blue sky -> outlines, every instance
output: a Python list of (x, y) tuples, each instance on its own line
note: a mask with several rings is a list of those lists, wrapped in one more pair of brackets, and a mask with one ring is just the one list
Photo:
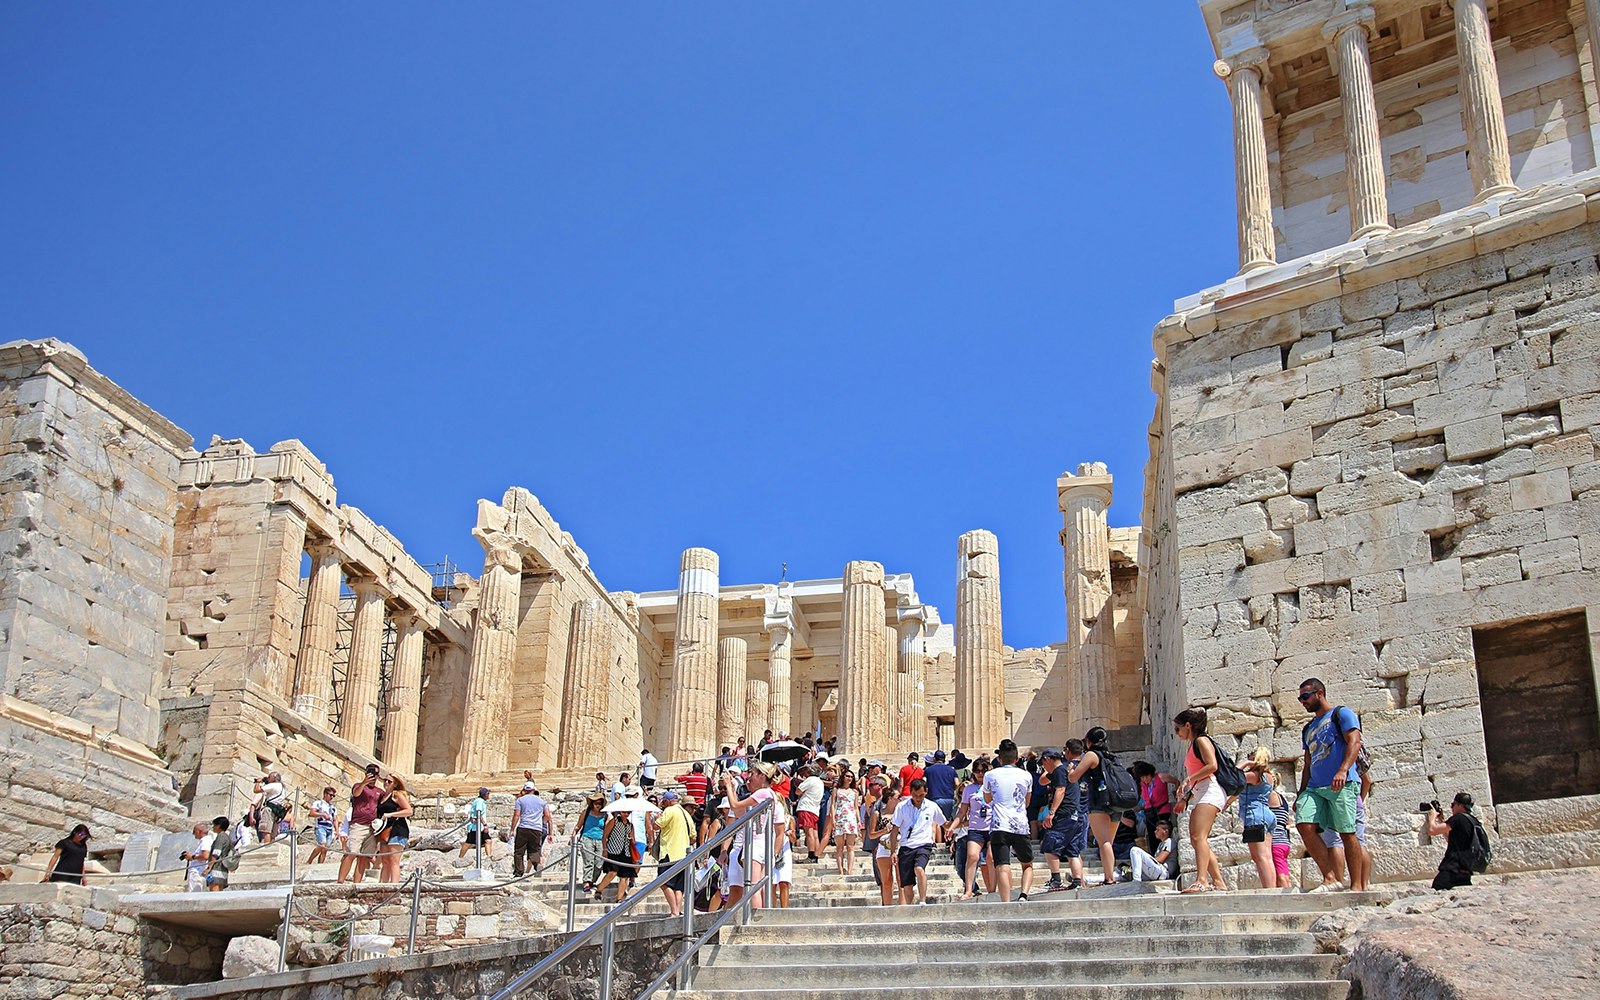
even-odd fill
[(304, 440), (332, 469), (341, 498), (386, 524), (423, 563), (449, 556), (477, 573), (483, 556), (470, 535), (475, 500), (526, 485), (575, 536), (610, 590), (673, 588), (680, 549), (701, 544), (721, 553), (724, 583), (835, 576), (855, 557), (916, 574), (920, 593), (953, 620), (956, 536), (979, 526), (1000, 536), (1006, 642), (1017, 647), (1059, 641), (1065, 628), (1054, 477), (1082, 460), (1107, 460), (1118, 480), (1113, 524), (1137, 523), (1150, 408), (1150, 330), (1177, 298), (1224, 279), (1235, 267), (1228, 107), (1196, 4), (1160, 0), (1082, 10), (1069, 3), (280, 5), (15, 3), (0, 8), (0, 339), (55, 336), (78, 344), (95, 366), (197, 436)]

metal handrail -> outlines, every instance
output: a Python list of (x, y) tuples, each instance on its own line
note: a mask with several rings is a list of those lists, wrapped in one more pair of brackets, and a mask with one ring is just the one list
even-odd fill
[[(579, 933), (574, 934), (555, 951), (513, 979), (490, 998), (480, 993), (480, 1000), (509, 1000), (599, 935), (603, 941), (599, 978), (599, 1000), (611, 1000), (612, 970), (615, 947), (614, 933), (617, 922), (634, 906), (681, 872), (686, 872), (738, 832), (754, 825), (759, 817), (775, 815), (779, 804), (775, 800), (769, 800), (725, 828), (709, 840), (672, 865), (609, 912)], [(693, 934), (694, 902), (686, 879), (683, 915), (684, 938), (689, 947), (641, 995), (641, 1000), (660, 988), (674, 973), (685, 970), (679, 988), (688, 987), (688, 962), (709, 937), (736, 914), (742, 914), (742, 922), (747, 922), (754, 899), (760, 894), (775, 889), (775, 822), (765, 824), (766, 871), (759, 883), (745, 886), (745, 894), (737, 905), (724, 912), (707, 932), (697, 938)]]

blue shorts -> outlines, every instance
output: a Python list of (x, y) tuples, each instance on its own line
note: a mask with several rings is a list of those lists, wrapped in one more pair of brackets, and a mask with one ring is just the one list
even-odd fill
[(1058, 857), (1075, 858), (1080, 856), (1086, 844), (1086, 836), (1084, 824), (1078, 823), (1057, 823), (1041, 831), (1041, 849), (1043, 853)]
[(968, 841), (982, 845), (986, 848), (989, 841), (989, 831), (983, 830), (971, 830), (969, 829), (965, 836)]
[(404, 847), (409, 843), (409, 836), (392, 836), (385, 842), (385, 846), (392, 847)]
[(205, 876), (205, 884), (208, 886), (218, 885), (226, 887), (228, 883), (228, 873), (223, 870), (215, 870)]
[(319, 824), (314, 827), (315, 843), (319, 846), (327, 846), (334, 840), (334, 830), (332, 826), (324, 826)]

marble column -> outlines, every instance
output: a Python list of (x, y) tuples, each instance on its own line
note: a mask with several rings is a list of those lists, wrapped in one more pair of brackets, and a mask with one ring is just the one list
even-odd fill
[(769, 677), (770, 725), (775, 735), (786, 732), (792, 733), (791, 702), (792, 629), (785, 625), (769, 625), (768, 673)]
[(976, 530), (961, 535), (958, 543), (959, 569), (955, 634), (956, 654), (954, 686), (955, 700), (955, 742), (958, 747), (989, 751), (1005, 736), (1004, 658), (1002, 632), (997, 536), (987, 530)]
[(1597, 84), (1600, 84), (1600, 0), (1582, 0), (1585, 18), (1585, 24), (1592, 68)]
[(610, 687), (609, 666), (612, 657), (611, 632), (605, 613), (605, 602), (597, 597), (574, 602), (568, 638), (557, 762), (561, 768), (594, 767), (605, 755)]
[(1085, 463), (1058, 478), (1058, 503), (1064, 526), (1060, 535), (1064, 556), (1064, 586), (1067, 606), (1068, 696), (1068, 729), (1073, 736), (1095, 725), (1117, 727), (1116, 656), (1107, 512), (1112, 500), (1112, 479), (1103, 463)]
[(903, 748), (909, 740), (909, 691), (902, 683), (902, 667), (898, 653), (898, 632), (893, 626), (886, 623), (881, 631), (884, 648), (884, 659), (887, 691), (889, 696), (885, 711), (886, 746), (897, 750)]
[(758, 741), (766, 728), (774, 728), (775, 738), (777, 730), (771, 725), (770, 698), (770, 686), (768, 681), (753, 678), (747, 680), (743, 731), (750, 735), (751, 741)]
[(907, 689), (905, 708), (905, 741), (924, 748), (932, 746), (933, 734), (926, 704), (926, 691), (923, 655), (922, 622), (915, 619), (902, 618), (898, 625), (898, 658)]
[(377, 723), (377, 705), (381, 676), (381, 663), (384, 634), (384, 609), (385, 591), (375, 580), (355, 580), (350, 585), (356, 596), (356, 607), (342, 700), (338, 735), (366, 754), (371, 754), (375, 746)]
[(884, 658), (885, 644), (882, 633), (885, 621), (884, 578), (883, 567), (877, 562), (853, 561), (844, 567), (838, 723), (841, 750), (856, 755), (881, 753), (887, 750), (888, 674)]
[(1332, 45), (1333, 64), (1339, 77), (1346, 150), (1346, 173), (1352, 238), (1357, 239), (1390, 228), (1385, 170), (1373, 84), (1368, 35), (1374, 28), (1376, 16), (1369, 3), (1348, 8), (1324, 25), (1323, 35)]
[(388, 769), (410, 775), (415, 773), (422, 674), (425, 640), (425, 626), (418, 612), (406, 608), (392, 617), (396, 633), (394, 661), (384, 723), (383, 760)]
[(1497, 67), (1493, 52), (1486, 0), (1448, 0), (1453, 7), (1460, 76), (1459, 86), (1468, 140), (1468, 160), (1477, 201), (1517, 189), (1512, 179), (1508, 137)]
[(1216, 61), (1214, 69), (1228, 84), (1233, 111), (1240, 273), (1275, 264), (1276, 250), (1267, 151), (1264, 126), (1263, 79), (1268, 54), (1266, 49), (1257, 47), (1230, 59)]
[(717, 649), (718, 679), (717, 742), (721, 745), (735, 745), (741, 737), (748, 737), (752, 742), (760, 737), (760, 732), (750, 733), (746, 728), (748, 672), (748, 647), (745, 639), (737, 637), (720, 638)]
[(293, 709), (319, 728), (327, 727), (340, 588), (342, 580), (338, 550), (329, 542), (308, 547), (311, 564), (303, 615), (292, 702)]
[(515, 658), (522, 583), (522, 554), (512, 546), (498, 541), (482, 540), (487, 553), (479, 586), (479, 606), (475, 615), (460, 746), (455, 771), (459, 773), (505, 770), (507, 761), (512, 670)]
[(681, 555), (673, 661), (673, 684), (670, 696), (669, 760), (682, 761), (713, 757), (717, 748), (713, 745), (718, 732), (718, 672), (719, 558), (715, 552), (701, 548), (689, 548)]

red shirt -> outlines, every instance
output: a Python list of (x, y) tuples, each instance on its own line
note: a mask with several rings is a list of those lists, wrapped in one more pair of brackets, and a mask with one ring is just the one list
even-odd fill
[(704, 773), (691, 773), (679, 776), (677, 780), (683, 785), (690, 798), (698, 805), (704, 805), (710, 780)]
[(922, 777), (925, 771), (919, 766), (909, 763), (900, 769), (899, 773), (901, 792), (907, 794), (912, 781)]

